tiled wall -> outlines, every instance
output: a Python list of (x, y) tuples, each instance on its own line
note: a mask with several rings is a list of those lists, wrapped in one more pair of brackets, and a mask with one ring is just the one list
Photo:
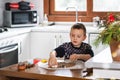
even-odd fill
[[(33, 3), (35, 5), (34, 10), (37, 10), (38, 11), (38, 15), (40, 20), (40, 24), (43, 19), (43, 0), (25, 0), (23, 1), (28, 1)], [(18, 2), (22, 0), (0, 0), (0, 26), (2, 26), (3, 22), (3, 17), (4, 19), (3, 15), (4, 5), (6, 2)]]

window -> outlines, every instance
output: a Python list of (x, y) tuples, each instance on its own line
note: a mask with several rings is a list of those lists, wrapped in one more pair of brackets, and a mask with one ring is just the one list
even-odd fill
[[(98, 12), (102, 12), (100, 11), (106, 12), (111, 11), (112, 12), (116, 12), (114, 11), (119, 12), (120, 11), (120, 7), (119, 3), (120, 5), (120, 0), (93, 0), (93, 11)], [(109, 1), (110, 1), (110, 2), (109, 3)], [(102, 7), (101, 8), (101, 6), (102, 6)]]
[[(66, 8), (71, 7), (77, 7), (78, 11), (86, 11), (87, 10), (86, 5), (86, 0), (55, 0), (55, 11), (66, 11)], [(73, 8), (72, 11), (75, 11)]]
[[(96, 16), (99, 16), (100, 18), (104, 18), (108, 12), (119, 13), (120, 13), (120, 5), (119, 7), (120, 0), (44, 0), (44, 14), (45, 12), (48, 16), (49, 21), (75, 21), (75, 11), (77, 6), (77, 8), (79, 17), (79, 21), (80, 20), (83, 22), (88, 22), (92, 21), (92, 18)], [(68, 10), (70, 11), (66, 11), (67, 6), (68, 7), (75, 7), (70, 9)]]

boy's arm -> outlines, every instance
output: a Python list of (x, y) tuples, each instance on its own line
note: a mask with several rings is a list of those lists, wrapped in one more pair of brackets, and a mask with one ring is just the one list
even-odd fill
[(86, 61), (91, 58), (91, 55), (89, 54), (72, 54), (71, 56), (70, 54), (70, 59), (71, 61), (75, 61), (79, 59), (82, 60)]
[(78, 54), (77, 57), (79, 59), (86, 61), (91, 58), (91, 55), (89, 54)]
[(56, 51), (52, 51), (50, 54), (50, 59), (49, 57), (48, 63), (49, 67), (57, 67), (58, 63), (57, 62), (56, 55)]
[(73, 54), (70, 56), (70, 60), (72, 60), (72, 61), (80, 59), (86, 61), (92, 57), (94, 56), (94, 54), (92, 50), (93, 49), (88, 49), (87, 48), (86, 53), (82, 54)]
[(50, 59), (52, 57), (56, 57), (56, 51), (52, 51), (50, 54)]

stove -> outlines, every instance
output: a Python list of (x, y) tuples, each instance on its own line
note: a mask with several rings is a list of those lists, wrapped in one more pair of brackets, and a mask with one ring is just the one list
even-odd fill
[(0, 28), (0, 33), (8, 31), (8, 29), (6, 28), (2, 28), (4, 27)]

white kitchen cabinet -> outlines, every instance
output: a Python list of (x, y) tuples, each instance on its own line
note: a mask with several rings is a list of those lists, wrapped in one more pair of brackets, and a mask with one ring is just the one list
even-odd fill
[(17, 36), (17, 38), (20, 42), (20, 51), (19, 58), (19, 62), (23, 61), (27, 61), (25, 60), (30, 59), (30, 33), (23, 33), (25, 34), (21, 34)]
[[(69, 32), (51, 32), (47, 31), (49, 32), (45, 31), (47, 32), (43, 31), (35, 31), (31, 32), (31, 34), (30, 38), (32, 39), (30, 39), (31, 43), (30, 42), (31, 46), (30, 51), (31, 49), (30, 53), (31, 51), (31, 58), (43, 58), (48, 59), (49, 57), (49, 53), (54, 49), (60, 45), (65, 42), (69, 42), (70, 40)], [(88, 42), (88, 38), (86, 38), (85, 42)]]
[(68, 32), (64, 33), (61, 33), (57, 32), (59, 33), (53, 32), (39, 32), (35, 31), (37, 32), (31, 32), (31, 50), (30, 48), (31, 52), (31, 58), (43, 58), (48, 59), (49, 58), (49, 54), (53, 49), (57, 47), (61, 44), (65, 42), (66, 42), (70, 41), (69, 34)]
[(68, 32), (64, 33), (58, 33), (54, 35), (57, 36), (56, 39), (56, 46), (54, 47), (57, 47), (63, 43), (66, 42), (70, 42), (70, 37)]
[(103, 50), (108, 47), (107, 45), (103, 45), (102, 43), (98, 46), (97, 47), (93, 44), (95, 40), (99, 34), (99, 33), (94, 32), (96, 33), (92, 32), (90, 34), (89, 32), (88, 39), (88, 43), (91, 45), (94, 52), (94, 56), (95, 55), (99, 53)]

